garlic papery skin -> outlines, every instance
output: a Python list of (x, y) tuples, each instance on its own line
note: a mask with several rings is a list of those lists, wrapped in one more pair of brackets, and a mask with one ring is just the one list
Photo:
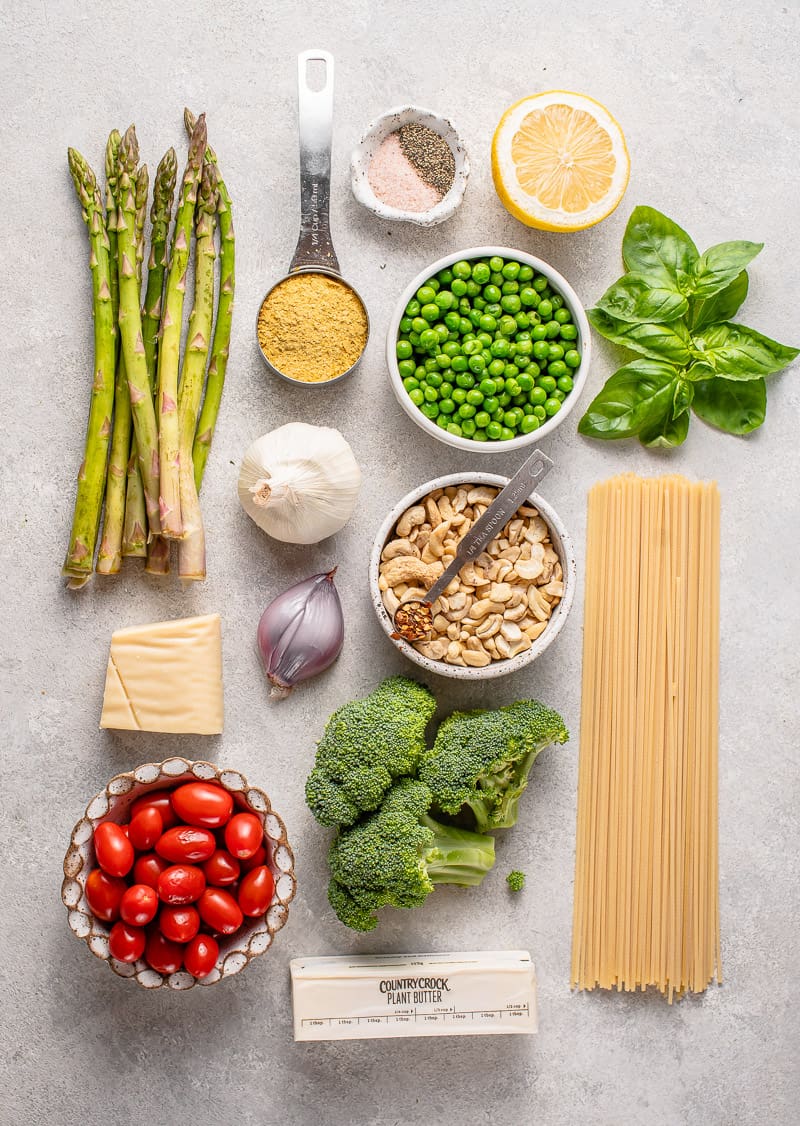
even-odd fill
[(301, 423), (288, 423), (256, 439), (245, 453), (239, 474), (238, 495), (242, 507), (261, 529), (274, 538), (287, 543), (304, 544), (316, 543), (338, 532), (353, 514), (361, 479), (361, 472), (350, 445), (337, 429)]

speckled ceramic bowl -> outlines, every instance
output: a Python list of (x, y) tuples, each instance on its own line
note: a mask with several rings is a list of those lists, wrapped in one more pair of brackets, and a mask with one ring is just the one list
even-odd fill
[[(462, 201), (468, 180), (470, 168), (467, 152), (453, 124), (446, 118), (430, 110), (411, 105), (404, 105), (389, 110), (370, 124), (351, 156), (351, 184), (353, 193), (358, 202), (382, 219), (409, 223), (429, 227), (442, 223), (453, 215)], [(431, 129), (443, 137), (453, 152), (455, 164), (454, 184), (440, 202), (425, 212), (408, 211), (389, 206), (377, 197), (370, 186), (368, 172), (372, 158), (386, 137), (409, 122), (417, 122)]]
[(510, 479), (496, 474), (475, 471), (451, 474), (434, 479), (412, 490), (393, 507), (379, 529), (374, 541), (369, 563), (369, 587), (374, 608), (381, 626), (391, 641), (408, 659), (432, 674), (461, 680), (478, 681), (501, 677), (520, 670), (532, 662), (550, 646), (563, 628), (573, 602), (577, 579), (575, 555), (571, 539), (561, 519), (552, 507), (538, 493), (532, 493), (527, 500), (538, 509), (550, 532), (550, 540), (562, 566), (564, 591), (543, 632), (526, 651), (510, 658), (496, 661), (482, 668), (462, 667), (424, 656), (405, 640), (392, 637), (394, 624), (383, 602), (379, 586), (381, 554), (398, 520), (407, 509), (435, 490), (464, 484), (477, 485), (485, 484), (503, 488)]
[[(121, 977), (134, 979), (139, 985), (150, 989), (162, 987), (183, 991), (197, 984), (208, 986), (242, 971), (253, 958), (269, 950), (276, 933), (284, 926), (296, 887), (293, 853), (288, 843), (283, 820), (273, 811), (266, 793), (249, 785), (242, 773), (217, 767), (204, 761), (192, 761), (176, 757), (160, 763), (146, 763), (132, 771), (115, 776), (89, 803), (83, 816), (74, 829), (64, 863), (64, 878), (61, 894), (72, 932), (86, 943), (90, 951)], [(197, 780), (216, 781), (233, 794), (235, 807), (253, 812), (262, 819), (270, 853), (270, 863), (275, 879), (275, 895), (265, 917), (249, 920), (237, 934), (220, 939), (220, 954), (216, 967), (205, 978), (198, 980), (183, 970), (165, 977), (141, 960), (131, 964), (119, 962), (110, 955), (108, 944), (109, 927), (92, 916), (85, 894), (86, 879), (95, 865), (93, 831), (104, 820), (122, 822), (132, 802), (146, 793), (173, 788), (180, 783)]]

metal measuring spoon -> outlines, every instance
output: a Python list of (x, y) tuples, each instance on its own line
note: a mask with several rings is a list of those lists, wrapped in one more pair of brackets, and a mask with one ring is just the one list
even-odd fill
[(393, 619), (396, 631), (391, 637), (412, 642), (424, 640), (431, 634), (433, 619), (432, 606), (443, 593), (465, 564), (476, 558), (498, 534), (553, 466), (552, 459), (537, 449), (529, 457), (470, 530), (459, 542), (454, 559), (428, 591), (424, 600), (409, 602), (398, 607)]
[[(330, 379), (308, 383), (286, 375), (271, 363), (258, 340), (258, 314), (256, 322), (256, 338), (259, 350), (269, 371), (296, 386), (321, 387), (336, 383), (354, 371), (360, 361), (369, 336), (369, 319), (364, 301), (354, 287), (343, 279), (331, 237), (329, 213), (332, 134), (334, 62), (332, 54), (322, 50), (308, 50), (298, 54), (298, 123), (300, 154), (301, 221), (298, 242), (287, 273), (268, 290), (259, 306), (259, 312), (273, 291), (288, 279), (301, 272), (321, 274), (334, 279), (353, 293), (363, 309), (366, 326), (365, 339), (361, 354), (349, 369)], [(319, 91), (310, 89), (307, 79), (307, 70), (309, 62), (322, 62), (325, 67), (325, 83)]]

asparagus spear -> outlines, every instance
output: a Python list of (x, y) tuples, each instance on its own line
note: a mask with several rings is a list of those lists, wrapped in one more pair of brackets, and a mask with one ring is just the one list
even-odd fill
[(204, 164), (196, 215), (196, 251), (194, 304), (189, 321), (187, 341), (182, 367), (178, 408), (180, 443), (180, 497), (184, 536), (178, 545), (179, 573), (182, 579), (199, 580), (205, 578), (205, 538), (192, 461), (192, 449), (203, 390), (213, 322), (215, 279), (215, 237), (218, 196), (216, 167), (212, 164)]
[(73, 519), (63, 573), (76, 581), (73, 585), (83, 585), (91, 575), (103, 497), (114, 394), (116, 334), (110, 277), (109, 241), (103, 213), (103, 205), (95, 174), (82, 156), (75, 149), (68, 149), (69, 167), (89, 233), (94, 317), (94, 367), (91, 402), (86, 435), (84, 457), (79, 473)]
[(119, 151), (118, 170), (119, 216), (118, 227), (119, 282), (120, 292), (119, 322), (140, 467), (144, 489), (147, 514), (151, 531), (160, 532), (158, 435), (142, 337), (142, 325), (136, 263), (136, 201), (133, 177), (138, 159), (138, 145), (134, 126), (130, 126), (123, 138)]
[(180, 487), (178, 395), (179, 353), (187, 269), (197, 195), (206, 143), (205, 117), (201, 114), (191, 138), (187, 166), (184, 174), (176, 218), (170, 266), (167, 280), (158, 361), (158, 396), (157, 403), (160, 433), (159, 442), (161, 485), (159, 506), (162, 532), (167, 538), (180, 539), (183, 533), (180, 503)]
[[(168, 238), (177, 172), (177, 161), (174, 149), (170, 148), (159, 163), (154, 181), (153, 202), (151, 210), (151, 244), (146, 292), (142, 314), (143, 324), (143, 340), (152, 387), (156, 389), (158, 338), (160, 324), (164, 281), (168, 257), (167, 250)], [(149, 573), (163, 575), (169, 572), (170, 554), (168, 541), (159, 535), (152, 535), (147, 545), (145, 570)]]
[[(115, 328), (118, 320), (119, 295), (117, 265), (117, 234), (116, 167), (121, 136), (118, 130), (114, 128), (109, 135), (107, 142), (105, 156), (106, 200), (105, 204), (107, 233), (109, 242), (109, 263), (110, 272), (109, 279)], [(119, 352), (119, 338), (117, 332), (116, 337), (117, 352)]]
[[(146, 507), (142, 480), (138, 462), (138, 447), (134, 434), (130, 443), (130, 456), (127, 463), (127, 474), (124, 527), (122, 541), (122, 557), (134, 556), (141, 557), (146, 556), (147, 528)], [(137, 282), (140, 290), (145, 248), (144, 231), (149, 190), (149, 174), (146, 163), (140, 167), (136, 174), (135, 189), (135, 220), (134, 225), (136, 242)], [(152, 395), (152, 378), (148, 379)]]
[[(220, 282), (217, 315), (205, 393), (192, 452), (196, 488), (199, 492), (219, 411), (228, 361), (235, 287), (235, 238), (230, 197), (223, 179), (218, 173), (218, 218), (220, 237)], [(189, 109), (184, 109), (184, 120), (187, 131), (191, 136), (197, 120)], [(205, 160), (217, 167), (217, 157), (210, 145), (206, 149)]]

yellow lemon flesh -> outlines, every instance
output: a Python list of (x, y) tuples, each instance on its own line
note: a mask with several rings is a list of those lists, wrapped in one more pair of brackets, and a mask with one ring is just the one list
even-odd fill
[(509, 108), (499, 122), (492, 141), (492, 170), (495, 187), (502, 202), (512, 215), (531, 227), (552, 231), (575, 231), (597, 224), (617, 207), (627, 187), (630, 171), (630, 161), (623, 134), (617, 122), (603, 105), (584, 95), (565, 91), (551, 91), (524, 98)]

